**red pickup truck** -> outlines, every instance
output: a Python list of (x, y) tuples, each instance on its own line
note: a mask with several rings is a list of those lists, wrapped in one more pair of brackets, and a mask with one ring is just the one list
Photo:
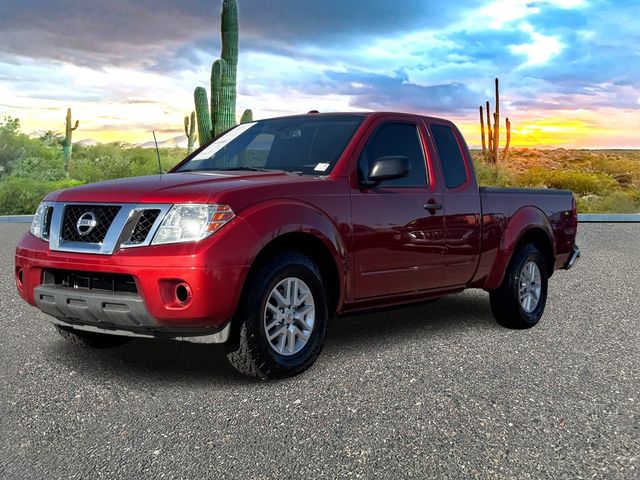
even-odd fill
[(323, 346), (329, 317), (349, 312), (429, 300), (475, 287), (488, 291), (493, 315), (502, 326), (519, 329), (535, 326), (544, 312), (549, 278), (556, 269), (569, 269), (580, 255), (575, 242), (577, 220), (575, 199), (569, 191), (484, 188), (477, 185), (469, 151), (458, 129), (450, 121), (417, 115), (390, 113), (311, 114), (269, 119), (237, 126), (198, 150), (166, 174), (101, 182), (49, 194), (38, 208), (31, 227), (16, 249), (15, 276), (20, 296), (47, 314), (64, 338), (91, 347), (117, 346), (132, 337), (165, 338), (206, 343), (227, 343), (229, 361), (242, 373), (263, 378), (277, 378), (297, 374), (313, 364)]

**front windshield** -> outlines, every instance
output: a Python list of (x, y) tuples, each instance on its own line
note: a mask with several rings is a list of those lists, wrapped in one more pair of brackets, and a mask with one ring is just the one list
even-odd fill
[(363, 115), (341, 115), (312, 115), (264, 120), (237, 126), (217, 139), (178, 168), (174, 172), (197, 171), (252, 170), (281, 170), (310, 175), (328, 175), (358, 127), (364, 119)]

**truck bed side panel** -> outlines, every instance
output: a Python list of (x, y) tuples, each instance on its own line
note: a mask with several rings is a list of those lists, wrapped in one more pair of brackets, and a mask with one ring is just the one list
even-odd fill
[[(549, 235), (553, 246), (555, 258), (555, 268), (559, 268), (567, 260), (575, 241), (575, 225), (572, 213), (572, 193), (568, 191), (549, 189), (526, 189), (479, 187), (482, 210), (482, 222), (483, 226), (481, 252), (479, 265), (471, 285), (487, 288), (496, 288), (502, 280), (503, 275), (495, 276), (492, 272), (505, 271), (518, 240), (532, 228), (550, 229)], [(535, 209), (544, 215), (517, 215), (521, 209)], [(513, 225), (515, 217), (519, 223), (524, 221), (524, 225)]]

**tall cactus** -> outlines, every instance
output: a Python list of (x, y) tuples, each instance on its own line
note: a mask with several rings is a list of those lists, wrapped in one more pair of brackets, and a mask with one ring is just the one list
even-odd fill
[(482, 105), (480, 106), (479, 107), (479, 112), (481, 129), (482, 149), (482, 154), (483, 158), (486, 158), (487, 154), (487, 148), (485, 138), (485, 129), (484, 124), (483, 109)]
[[(500, 138), (500, 110), (499, 101), (500, 97), (499, 90), (499, 79), (495, 77), (495, 111), (491, 116), (490, 109), (490, 103), (486, 100), (486, 112), (487, 136), (485, 141), (485, 133), (483, 111), (482, 106), (479, 107), (481, 128), (483, 158), (488, 162), (496, 164), (500, 158), (500, 150), (499, 146)], [(504, 150), (502, 154), (502, 160), (508, 159), (511, 136), (511, 124), (508, 117), (505, 120), (506, 128), (506, 142)], [(490, 118), (493, 117), (493, 126)]]
[(221, 19), (221, 36), (222, 42), (221, 55), (221, 59), (225, 62), (221, 78), (221, 103), (219, 113), (220, 119), (218, 123), (221, 129), (217, 134), (236, 125), (236, 89), (238, 57), (239, 26), (238, 17), (238, 9), (236, 0), (223, 0)]
[(196, 124), (196, 119), (195, 112), (192, 112), (190, 116), (185, 116), (184, 121), (184, 126), (185, 134), (187, 138), (187, 154), (191, 154), (194, 150), (194, 146), (196, 133), (195, 134)]
[(201, 87), (197, 87), (194, 93), (196, 111), (198, 122), (199, 140), (201, 146), (220, 134), (236, 125), (236, 104), (239, 25), (238, 20), (238, 9), (236, 0), (223, 0), (221, 18), (221, 58), (216, 60), (212, 66), (210, 82), (211, 87), (210, 96), (210, 104), (208, 104), (205, 90)]
[(213, 133), (212, 120), (210, 114), (206, 90), (202, 87), (197, 87), (194, 92), (195, 110), (197, 116), (198, 134), (199, 142), (201, 146), (211, 141)]
[(72, 155), (72, 132), (76, 130), (79, 126), (79, 121), (76, 120), (75, 124), (72, 128), (72, 114), (71, 107), (67, 109), (66, 121), (65, 136), (63, 146), (63, 151), (65, 162), (65, 170), (68, 170), (68, 165)]
[(505, 147), (503, 153), (503, 161), (506, 161), (509, 157), (510, 152), (511, 132), (511, 125), (510, 121), (508, 117), (507, 116), (505, 120), (506, 128), (506, 140)]
[(225, 59), (218, 59), (212, 64), (211, 79), (211, 116), (213, 128), (213, 136), (216, 137), (221, 133), (235, 125), (235, 121), (227, 126), (224, 116), (225, 104), (223, 92), (223, 85), (224, 79), (227, 73), (227, 65)]

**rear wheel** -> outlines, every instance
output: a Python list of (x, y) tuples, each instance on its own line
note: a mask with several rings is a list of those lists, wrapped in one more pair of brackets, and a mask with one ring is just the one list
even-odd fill
[(88, 348), (110, 348), (117, 347), (129, 342), (131, 339), (124, 336), (114, 335), (83, 331), (56, 325), (56, 329), (63, 338), (72, 343)]
[(542, 316), (546, 305), (548, 282), (548, 274), (546, 261), (534, 244), (527, 244), (515, 252), (502, 283), (498, 289), (490, 292), (490, 300), (493, 316), (502, 326), (515, 329), (525, 329), (536, 325)]
[(291, 376), (302, 372), (316, 360), (324, 343), (328, 316), (328, 304), (323, 279), (317, 266), (308, 256), (295, 252), (283, 252), (264, 262), (250, 279), (232, 327), (227, 356), (231, 364), (239, 371), (247, 375), (265, 379)]

